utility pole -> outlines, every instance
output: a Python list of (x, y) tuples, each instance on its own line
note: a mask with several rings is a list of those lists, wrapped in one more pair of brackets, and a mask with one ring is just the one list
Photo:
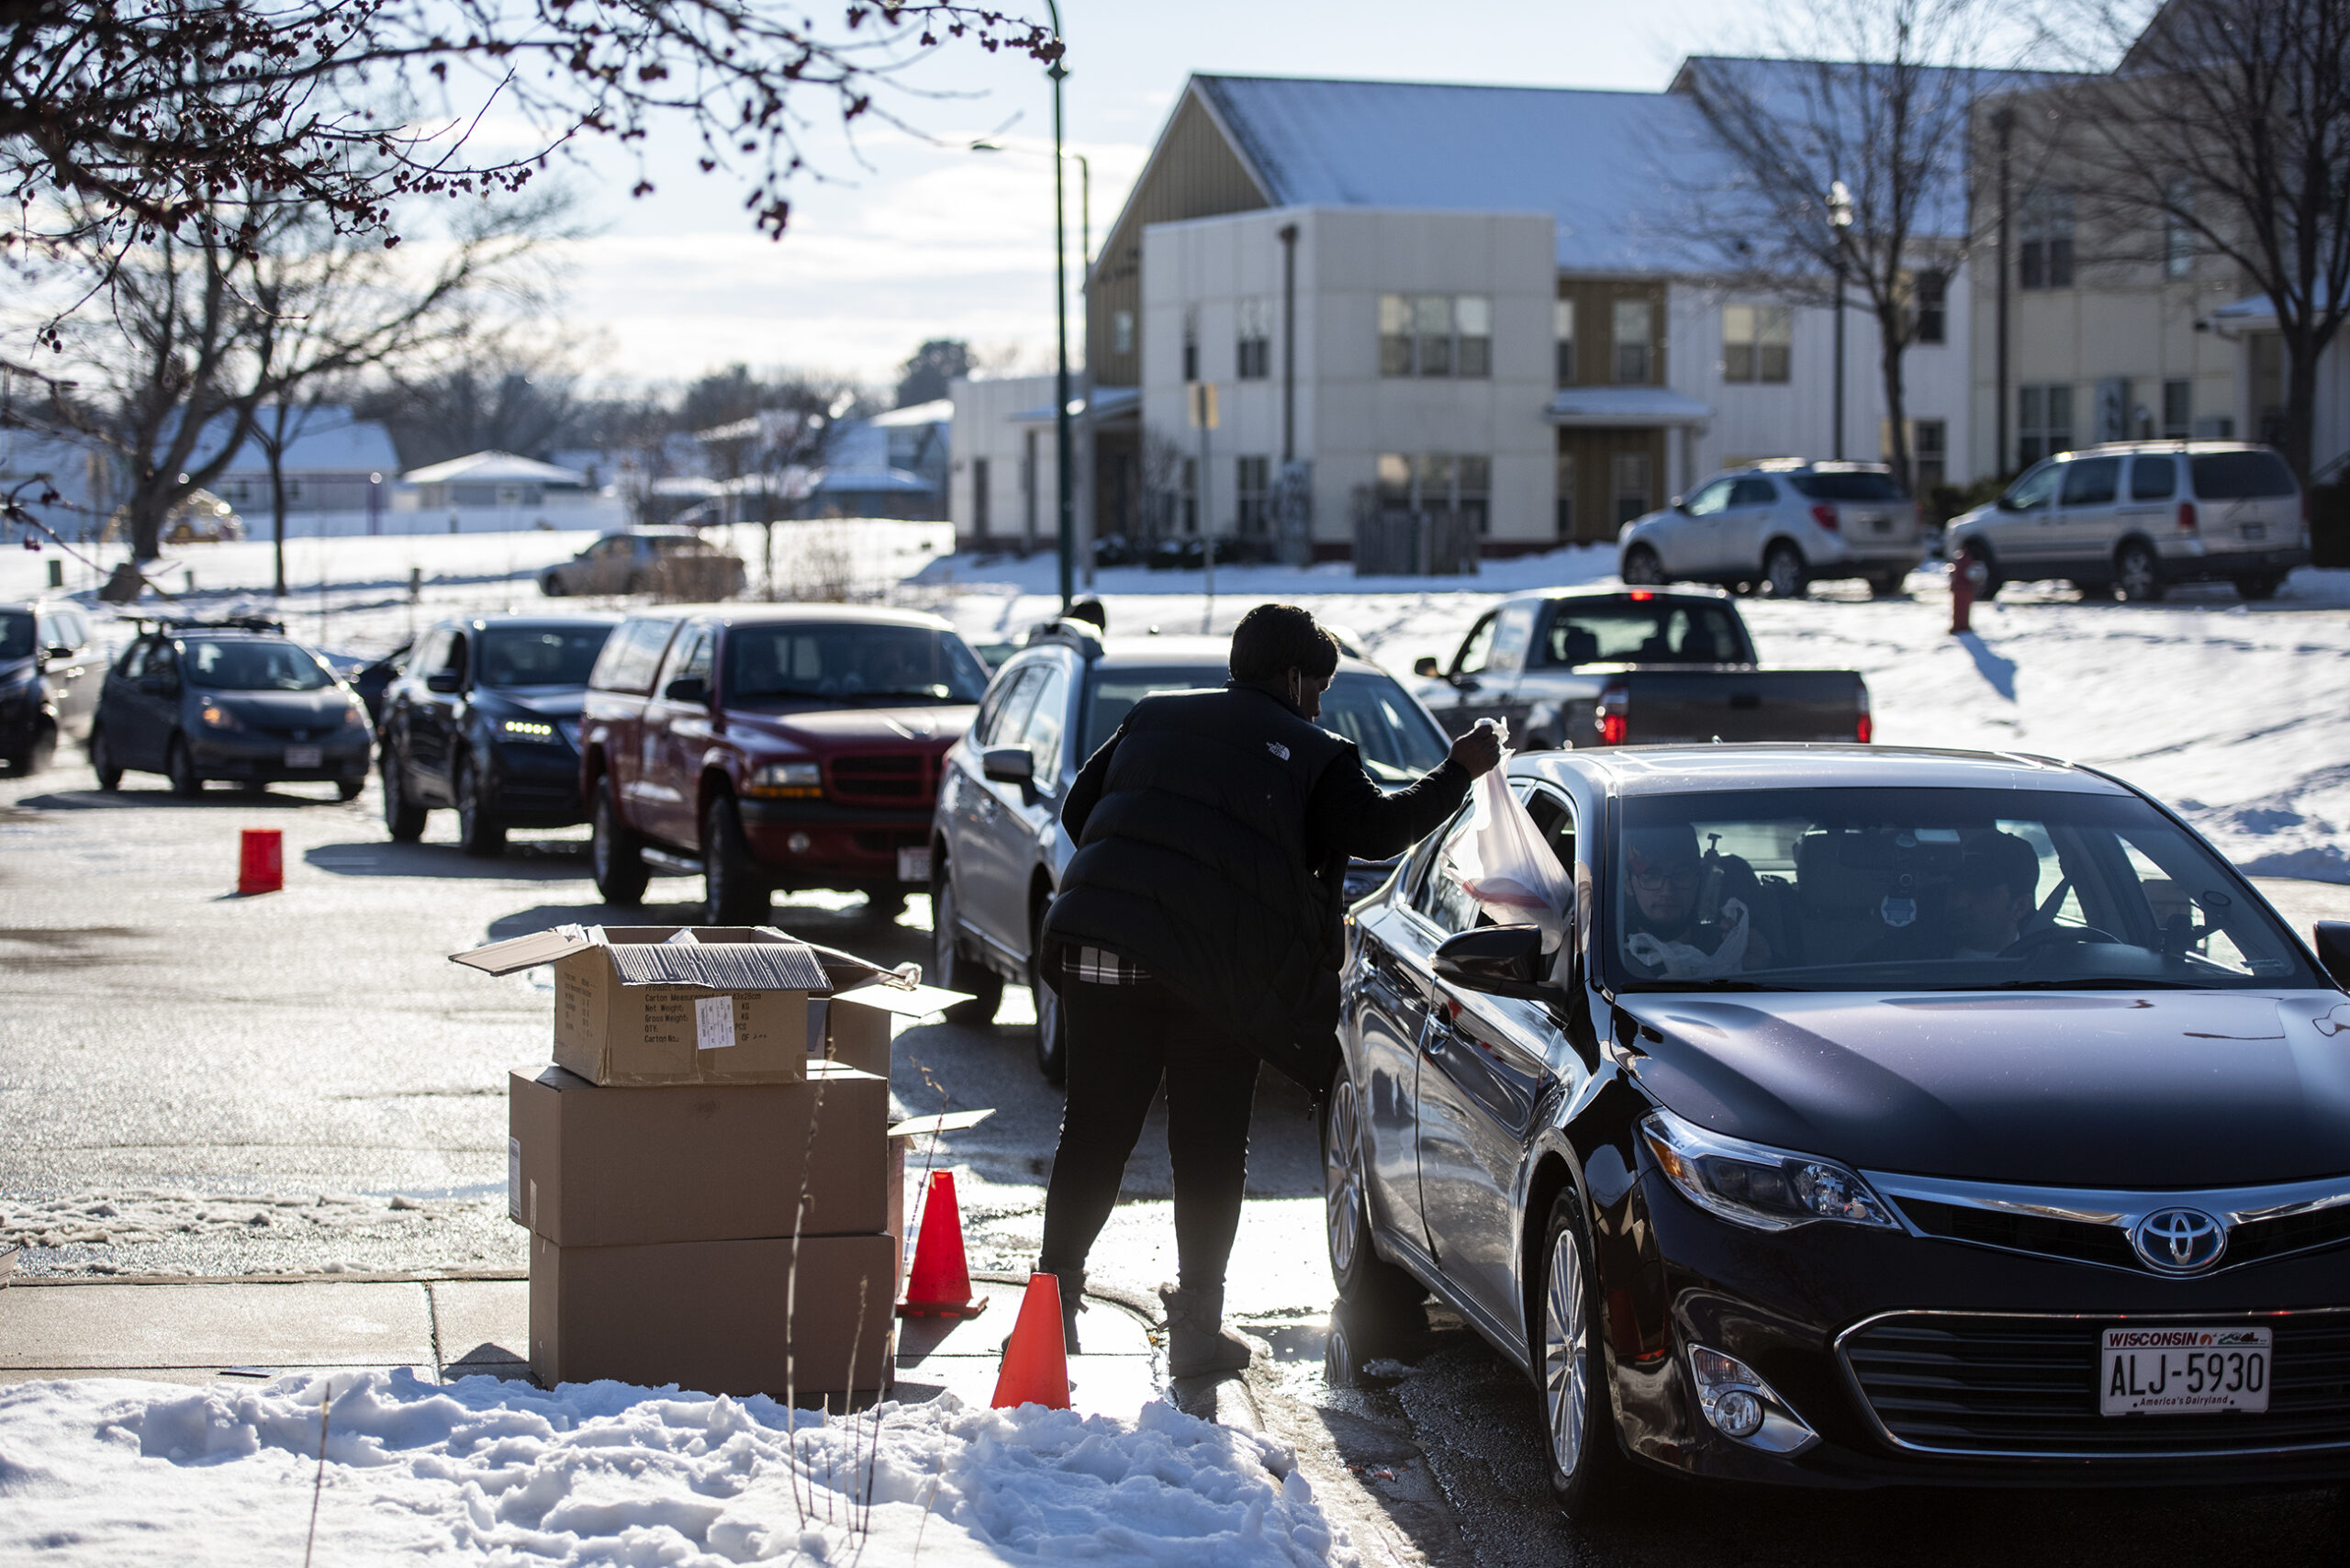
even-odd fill
[[(1068, 73), (1059, 56), (1049, 66), (1053, 93), (1057, 370), (1056, 425), (1058, 469), (1058, 577), (1061, 610), (1066, 613), (1073, 601), (1075, 553), (1074, 460), (1069, 365), (1063, 162), (1063, 82)], [(1056, 45), (1063, 43), (1056, 0), (1046, 0)]]
[(1845, 458), (1846, 432), (1846, 239), (1853, 218), (1852, 200), (1848, 185), (1840, 179), (1831, 182), (1827, 202), (1834, 252), (1835, 303), (1833, 335), (1832, 457), (1840, 462)]
[(1996, 293), (1995, 409), (1996, 449), (1992, 466), (1993, 474), (2004, 476), (2009, 470), (2010, 445), (2009, 330), (2010, 290), (2012, 279), (2010, 151), (2015, 112), (2004, 105), (1995, 111), (1991, 119), (1998, 138), (1998, 241), (1996, 249), (1998, 274)]

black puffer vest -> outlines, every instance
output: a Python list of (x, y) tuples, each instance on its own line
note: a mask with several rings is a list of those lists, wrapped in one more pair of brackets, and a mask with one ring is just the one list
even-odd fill
[(1096, 945), (1124, 955), (1255, 1047), (1264, 1058), (1318, 1093), (1336, 1065), (1344, 856), (1310, 865), (1304, 815), (1315, 784), (1331, 765), (1355, 766), (1351, 743), (1325, 731), (1263, 691), (1237, 688), (1147, 697), (1131, 711), (1094, 809), (1044, 925), (1047, 941)]

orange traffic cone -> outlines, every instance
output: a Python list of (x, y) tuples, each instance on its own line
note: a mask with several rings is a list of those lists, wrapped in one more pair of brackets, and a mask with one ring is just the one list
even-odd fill
[(1050, 1273), (1032, 1272), (1012, 1335), (1007, 1341), (991, 1406), (1000, 1408), (1034, 1403), (1064, 1410), (1070, 1405), (1063, 1322), (1058, 1277)]
[(241, 833), (238, 893), (246, 896), (279, 890), (283, 889), (282, 833), (276, 829), (244, 829)]
[(988, 1305), (985, 1297), (975, 1297), (971, 1289), (952, 1173), (943, 1170), (933, 1172), (926, 1197), (905, 1300), (897, 1309), (900, 1316), (933, 1316), (976, 1317)]

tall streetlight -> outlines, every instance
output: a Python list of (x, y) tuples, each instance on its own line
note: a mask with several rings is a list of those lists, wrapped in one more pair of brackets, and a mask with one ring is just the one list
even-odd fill
[[(1075, 517), (1073, 488), (1073, 437), (1070, 403), (1063, 162), (1063, 81), (1068, 73), (1058, 53), (1048, 70), (1052, 84), (1055, 193), (1055, 259), (1057, 340), (1056, 426), (1058, 471), (1058, 577), (1062, 610), (1069, 610), (1074, 598)], [(1056, 0), (1047, 0), (1055, 43), (1066, 51)]]
[(1841, 461), (1845, 455), (1845, 421), (1846, 332), (1845, 311), (1846, 240), (1854, 217), (1852, 194), (1843, 180), (1832, 180), (1826, 202), (1832, 237), (1835, 282), (1835, 308), (1833, 336), (1832, 458)]

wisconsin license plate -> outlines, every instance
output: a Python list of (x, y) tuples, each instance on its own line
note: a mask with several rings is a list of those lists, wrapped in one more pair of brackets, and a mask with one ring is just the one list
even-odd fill
[(930, 850), (926, 847), (902, 847), (896, 850), (898, 879), (901, 882), (926, 883), (930, 879)]
[(311, 746), (289, 746), (285, 752), (285, 764), (287, 767), (299, 769), (315, 768), (322, 766), (323, 756), (321, 748)]
[(2242, 524), (2240, 530), (2240, 536), (2247, 541), (2266, 539), (2266, 523), (2258, 521), (2248, 521)]
[(2182, 1414), (2223, 1411), (2263, 1413), (2268, 1408), (2273, 1331), (2264, 1327), (2109, 1327), (2101, 1333), (2100, 1413), (2106, 1416)]
[(1876, 534), (1890, 534), (1892, 525), (1889, 518), (1876, 517), (1868, 520), (1870, 530)]

